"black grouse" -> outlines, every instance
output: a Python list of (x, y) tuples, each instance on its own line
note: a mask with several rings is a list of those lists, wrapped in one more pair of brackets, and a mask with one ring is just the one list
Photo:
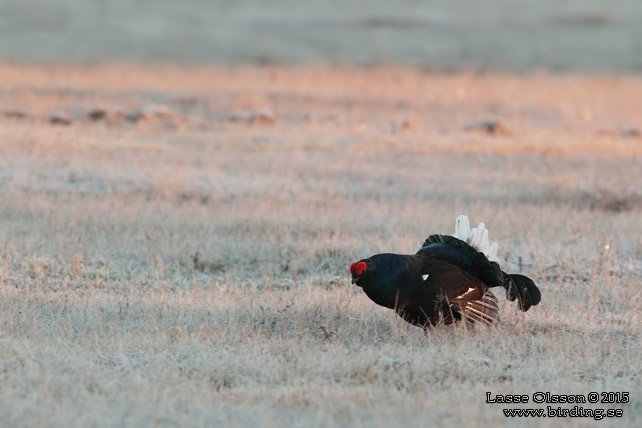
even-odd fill
[(499, 321), (498, 301), (489, 289), (493, 287), (505, 287), (507, 299), (511, 301), (517, 300), (520, 309), (524, 312), (541, 301), (541, 293), (532, 280), (525, 276), (503, 272), (498, 264), (496, 242), (489, 245), (488, 233), (483, 223), (471, 231), (467, 216), (461, 216), (457, 219), (454, 236), (440, 235), (430, 235), (415, 255), (378, 254), (351, 264), (352, 282), (362, 288), (368, 297), (379, 305), (393, 309), (406, 321), (424, 327), (441, 323), (448, 324), (463, 319), (473, 323), (492, 324)]

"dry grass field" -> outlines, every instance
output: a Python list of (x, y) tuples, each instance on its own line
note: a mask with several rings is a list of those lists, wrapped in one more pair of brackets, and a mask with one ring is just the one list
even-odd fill
[[(98, 68), (3, 66), (0, 70), (0, 426), (320, 426), (515, 426), (498, 404), (485, 404), (485, 394), (630, 392), (628, 404), (589, 404), (584, 407), (624, 409), (619, 420), (532, 418), (519, 421), (522, 426), (642, 426), (642, 135), (642, 81), (636, 77), (440, 74), (397, 68), (291, 68), (189, 69), (116, 65)], [(499, 245), (505, 271), (529, 274), (542, 289), (542, 304), (523, 314), (499, 293), (502, 323), (493, 328), (439, 327), (427, 332), (401, 321), (392, 311), (377, 307), (349, 280), (349, 263), (378, 252), (414, 253), (429, 233), (452, 233), (455, 217), (462, 213), (485, 223)]]

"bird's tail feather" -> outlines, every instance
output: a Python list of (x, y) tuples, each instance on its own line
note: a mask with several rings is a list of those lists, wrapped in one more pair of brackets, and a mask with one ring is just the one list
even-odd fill
[(486, 229), (484, 223), (480, 222), (477, 228), (470, 228), (469, 218), (465, 215), (461, 215), (456, 219), (455, 232), (453, 236), (467, 243), (482, 253), (492, 262), (499, 262), (499, 259), (497, 255), (498, 245), (496, 242), (490, 242), (488, 229)]
[[(460, 215), (456, 220), (454, 237), (459, 239), (467, 243), (478, 251), (486, 255), (489, 261), (499, 263), (499, 259), (497, 255), (498, 245), (496, 242), (490, 242), (489, 235), (484, 223), (480, 222), (477, 228), (471, 228), (467, 215)], [(519, 306), (522, 311), (527, 311), (530, 307), (538, 304), (541, 299), (541, 292), (531, 279), (525, 276), (517, 274), (508, 274), (502, 271), (503, 279), (503, 284), (506, 290), (506, 296), (508, 300), (513, 301), (517, 299)]]
[(504, 278), (504, 286), (506, 290), (506, 298), (511, 301), (518, 300), (519, 308), (523, 311), (527, 311), (530, 307), (538, 304), (541, 300), (541, 292), (532, 280), (524, 275), (514, 274), (508, 274), (502, 271)]

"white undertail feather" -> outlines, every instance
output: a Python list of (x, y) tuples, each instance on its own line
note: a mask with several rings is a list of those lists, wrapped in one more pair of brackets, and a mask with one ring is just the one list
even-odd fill
[(470, 228), (469, 218), (465, 215), (459, 215), (456, 220), (454, 237), (455, 237), (466, 242), (474, 248), (483, 253), (490, 261), (499, 262), (499, 259), (497, 255), (498, 247), (498, 243), (489, 241), (489, 233), (483, 222), (480, 222), (477, 228)]

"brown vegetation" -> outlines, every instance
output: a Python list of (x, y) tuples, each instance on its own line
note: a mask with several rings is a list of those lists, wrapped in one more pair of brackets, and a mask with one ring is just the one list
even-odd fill
[[(501, 394), (630, 392), (630, 404), (589, 406), (625, 409), (617, 425), (640, 426), (642, 410), (641, 281), (642, 261), (642, 139), (603, 131), (641, 126), (642, 83), (634, 78), (470, 75), (441, 75), (401, 69), (337, 69), (273, 68), (226, 70), (109, 66), (101, 69), (16, 67), (0, 66), (0, 306), (0, 426), (180, 425), (297, 426), (484, 425), (511, 425), (498, 404), (484, 404), (486, 390)], [(429, 233), (452, 231), (455, 216), (462, 213), (485, 222), (499, 245), (505, 271), (529, 274), (542, 288), (543, 302), (526, 314), (500, 299), (502, 323), (494, 328), (443, 327), (425, 333), (370, 302), (349, 280), (349, 263), (376, 252), (414, 252)], [(492, 118), (510, 130), (510, 135), (467, 132), (466, 125)], [(521, 423), (558, 426), (560, 419), (530, 420)], [(64, 111), (64, 127), (49, 118)], [(562, 422), (584, 426), (590, 421), (576, 418)]]

